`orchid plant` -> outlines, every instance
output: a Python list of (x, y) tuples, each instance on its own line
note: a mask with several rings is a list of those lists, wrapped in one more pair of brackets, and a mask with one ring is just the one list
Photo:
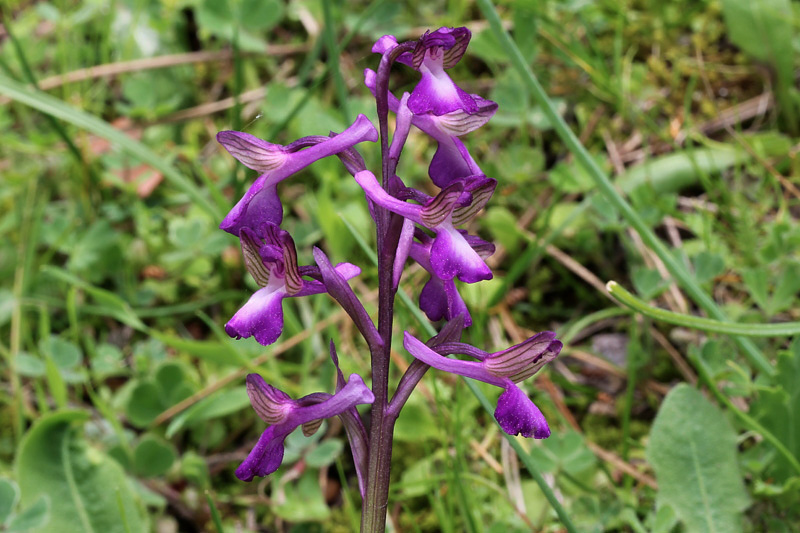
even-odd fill
[[(377, 40), (372, 51), (382, 55), (377, 71), (365, 70), (365, 83), (376, 99), (379, 133), (367, 117), (360, 115), (350, 127), (337, 135), (304, 137), (286, 146), (271, 144), (244, 132), (222, 131), (216, 137), (229, 153), (246, 166), (262, 173), (222, 222), (221, 228), (239, 237), (246, 267), (260, 287), (224, 327), (234, 338), (254, 337), (262, 346), (276, 342), (283, 328), (282, 299), (328, 292), (349, 315), (370, 349), (371, 386), (357, 373), (346, 379), (339, 367), (335, 346), (330, 343), (330, 355), (338, 373), (334, 394), (318, 392), (294, 400), (253, 373), (246, 378), (247, 390), (253, 409), (268, 426), (235, 474), (244, 482), (274, 473), (282, 463), (285, 438), (299, 426), (306, 435), (312, 435), (326, 418), (339, 416), (347, 433), (363, 502), (361, 527), (366, 533), (385, 530), (394, 424), (411, 393), (430, 367), (501, 387), (494, 416), (505, 433), (539, 439), (549, 437), (550, 430), (543, 414), (516, 383), (528, 378), (557, 356), (562, 345), (553, 332), (542, 332), (506, 350), (490, 353), (461, 341), (462, 331), (473, 322), (455, 281), (472, 284), (494, 277), (485, 261), (494, 251), (493, 245), (459, 228), (474, 218), (490, 199), (498, 182), (484, 174), (459, 138), (485, 124), (495, 114), (497, 104), (456, 86), (446, 71), (457, 63), (465, 53), (472, 34), (463, 28), (442, 28), (424, 34), (419, 40), (400, 43), (390, 34)], [(284, 214), (277, 185), (321, 158), (336, 155), (363, 190), (376, 227), (379, 289), (377, 326), (347, 281), (360, 274), (360, 268), (349, 263), (333, 265), (320, 247), (312, 249), (316, 265), (298, 266), (294, 240), (280, 226)], [(419, 306), (429, 319), (441, 324), (438, 334), (424, 342), (405, 330), (402, 344), (414, 359), (390, 394), (390, 363), (396, 291), (409, 261), (417, 263), (431, 276), (419, 293)], [(395, 171), (412, 125), (426, 134), (438, 145), (427, 172), (438, 193), (433, 196), (407, 185)], [(388, 90), (390, 71), (394, 63), (404, 64), (420, 73), (420, 80), (412, 92), (397, 97)], [(367, 168), (355, 145), (380, 140), (382, 160), (380, 180)], [(395, 114), (395, 129), (389, 142), (389, 111)], [(355, 407), (370, 404), (368, 421)], [(457, 353), (467, 359), (450, 358)]]

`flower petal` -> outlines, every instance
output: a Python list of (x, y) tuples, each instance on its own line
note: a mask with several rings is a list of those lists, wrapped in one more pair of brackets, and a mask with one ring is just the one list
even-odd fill
[(482, 362), (465, 361), (456, 359), (451, 359), (441, 355), (416, 338), (406, 331), (404, 334), (404, 346), (409, 353), (417, 359), (437, 369), (463, 376), (468, 377), (503, 388), (507, 387), (510, 382), (508, 379), (501, 379), (486, 371), (483, 366)]
[(263, 174), (278, 168), (284, 163), (288, 155), (283, 146), (266, 142), (248, 133), (235, 131), (222, 131), (217, 134), (216, 139), (231, 155), (246, 166)]
[(556, 358), (562, 347), (561, 341), (555, 340), (555, 332), (545, 331), (537, 334), (516, 345), (502, 351), (493, 354), (485, 360), (487, 370), (501, 377), (507, 377), (516, 383), (524, 380), (538, 372), (544, 365)]
[(479, 112), (478, 103), (473, 97), (455, 84), (447, 73), (441, 68), (428, 69), (424, 64), (421, 69), (422, 77), (420, 81), (414, 88), (408, 101), (408, 106), (413, 114), (418, 115), (430, 113), (436, 116), (440, 116), (453, 112), (464, 112), (470, 114), (475, 114)]
[[(277, 183), (307, 167), (319, 159), (342, 152), (361, 142), (378, 140), (378, 132), (368, 118), (362, 114), (358, 116), (354, 123), (343, 132), (332, 137), (319, 137), (313, 146), (290, 153), (284, 148), (284, 159), (278, 167), (271, 168), (257, 179), (244, 196), (224, 219), (220, 228), (238, 236), (242, 227), (258, 228), (266, 222), (280, 224), (283, 214), (276, 190)], [(251, 138), (239, 135), (235, 139)], [(276, 146), (262, 141), (263, 145)], [(222, 136), (227, 140), (229, 136)]]
[(274, 281), (272, 284), (255, 292), (251, 297), (228, 322), (225, 326), (226, 332), (232, 337), (238, 339), (253, 336), (261, 344), (266, 346), (275, 342), (282, 332), (283, 326), (282, 300), (286, 295), (285, 289)]
[(256, 229), (267, 223), (280, 224), (283, 217), (283, 207), (277, 194), (276, 181), (269, 181), (270, 174), (264, 174), (258, 178), (239, 201), (225, 217), (219, 227), (227, 232), (238, 236), (244, 227)]
[(510, 435), (521, 435), (528, 438), (544, 439), (550, 436), (550, 429), (544, 416), (532, 401), (516, 386), (511, 383), (500, 396), (494, 415), (504, 432)]
[(360, 185), (369, 199), (379, 205), (391, 211), (417, 223), (423, 224), (420, 215), (422, 207), (404, 202), (395, 198), (390, 195), (382, 188), (373, 174), (369, 171), (364, 171), (356, 174), (355, 178), (356, 182)]
[(243, 481), (250, 481), (256, 476), (265, 476), (274, 472), (280, 465), (284, 455), (283, 443), (286, 437), (297, 427), (338, 415), (360, 404), (371, 404), (374, 400), (374, 395), (357, 374), (353, 374), (345, 386), (334, 395), (314, 394), (305, 397), (306, 402), (311, 402), (307, 405), (303, 405), (303, 399), (293, 402), (293, 406), (282, 423), (271, 425), (263, 432), (256, 445), (245, 460), (236, 471), (236, 476)]
[(431, 249), (431, 255), (430, 259), (432, 268), (436, 276), (444, 280), (450, 280), (455, 277), (467, 283), (474, 283), (479, 281), (491, 279), (493, 276), (491, 270), (465, 239), (463, 235), (450, 225), (443, 224), (436, 229), (436, 234)]
[(243, 481), (249, 482), (256, 476), (264, 477), (276, 471), (279, 467), (282, 461), (284, 454), (284, 440), (292, 430), (287, 431), (282, 425), (271, 425), (262, 434), (257, 443), (248, 455), (248, 456), (237, 469), (235, 473), (236, 477)]
[(246, 382), (246, 389), (251, 405), (261, 419), (265, 422), (271, 425), (283, 422), (291, 411), (294, 405), (294, 401), (284, 392), (266, 383), (262, 376), (258, 374), (252, 373), (247, 375)]

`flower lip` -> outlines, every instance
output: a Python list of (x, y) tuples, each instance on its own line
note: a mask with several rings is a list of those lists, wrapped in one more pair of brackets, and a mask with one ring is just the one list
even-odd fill
[[(262, 393), (277, 391), (284, 395), (286, 404), (291, 406), (279, 422), (271, 425), (263, 432), (257, 443), (243, 463), (236, 469), (236, 476), (243, 481), (250, 481), (256, 476), (266, 476), (274, 472), (281, 464), (284, 454), (284, 440), (297, 427), (307, 425), (314, 427), (316, 421), (339, 415), (360, 404), (369, 404), (375, 401), (372, 392), (364, 383), (362, 378), (356, 374), (352, 374), (346, 385), (333, 395), (315, 394), (300, 400), (292, 400), (282, 392), (267, 385), (261, 376), (252, 373), (248, 378), (248, 393), (252, 392), (251, 401), (255, 398), (254, 407), (257, 411), (262, 410), (262, 402), (270, 403), (270, 399), (262, 397)], [(309, 405), (309, 401), (316, 402)]]
[(510, 386), (500, 395), (494, 415), (504, 432), (510, 435), (521, 435), (527, 438), (543, 439), (549, 437), (551, 432), (544, 416), (535, 404), (516, 386)]
[[(226, 333), (235, 339), (253, 337), (261, 344), (266, 346), (275, 342), (282, 332), (283, 326), (282, 300), (287, 297), (304, 296), (326, 292), (326, 287), (322, 282), (315, 280), (304, 280), (301, 276), (302, 272), (320, 275), (318, 268), (298, 267), (294, 241), (288, 233), (272, 223), (266, 223), (261, 226), (259, 233), (245, 227), (239, 232), (246, 267), (260, 287), (229, 321), (225, 326)], [(330, 269), (344, 280), (360, 275), (360, 268), (348, 263), (341, 263)]]

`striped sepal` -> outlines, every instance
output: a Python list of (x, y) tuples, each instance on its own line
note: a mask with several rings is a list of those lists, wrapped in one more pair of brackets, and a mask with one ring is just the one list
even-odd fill
[(472, 197), (472, 201), (470, 205), (463, 207), (456, 208), (453, 212), (453, 224), (457, 226), (465, 223), (472, 219), (486, 204), (492, 196), (497, 184), (496, 180), (488, 178), (471, 191)]
[(430, 31), (426, 31), (426, 32), (419, 40), (412, 53), (411, 64), (414, 69), (419, 70), (420, 66), (421, 66), (428, 49), (425, 43), (425, 40)]
[(259, 251), (262, 245), (261, 241), (253, 231), (248, 228), (243, 228), (240, 233), (240, 239), (245, 265), (248, 271), (260, 287), (265, 287), (269, 284), (270, 276), (270, 270), (264, 263)]
[[(554, 341), (555, 334), (551, 332), (542, 332), (517, 345), (511, 347), (488, 358), (484, 362), (486, 369), (493, 374), (500, 377), (507, 377), (515, 382), (519, 382), (533, 375), (560, 352), (561, 341)], [(557, 345), (557, 349), (550, 349), (556, 347), (550, 345)]]
[(282, 146), (266, 142), (247, 133), (232, 131), (224, 131), (217, 134), (217, 139), (232, 156), (251, 169), (264, 173), (277, 169), (283, 164), (287, 156)]
[(443, 68), (448, 69), (455, 65), (463, 56), (467, 48), (470, 41), (471, 35), (470, 31), (465, 28), (455, 28), (452, 34), (456, 39), (456, 43), (449, 49), (444, 51), (443, 58)]
[(294, 242), (289, 233), (281, 230), (281, 247), (283, 251), (283, 256), (285, 280), (286, 291), (290, 296), (296, 294), (301, 290), (303, 283), (298, 267), (296, 250)]
[(260, 377), (254, 379), (248, 377), (246, 385), (247, 394), (254, 409), (262, 420), (271, 425), (281, 423), (286, 419), (287, 413), (287, 404), (292, 402), (288, 395), (264, 382)]
[(463, 184), (459, 182), (455, 182), (444, 189), (435, 197), (422, 209), (420, 215), (424, 225), (430, 228), (435, 228), (445, 220), (452, 212), (463, 190)]
[(493, 116), (497, 106), (495, 104), (494, 109), (490, 109), (485, 112), (480, 108), (478, 113), (469, 113), (462, 110), (458, 110), (447, 113), (437, 117), (437, 124), (440, 130), (449, 135), (459, 137), (471, 132), (479, 128), (488, 122)]
[(317, 419), (302, 425), (302, 431), (304, 436), (307, 437), (312, 436), (320, 427), (324, 419)]

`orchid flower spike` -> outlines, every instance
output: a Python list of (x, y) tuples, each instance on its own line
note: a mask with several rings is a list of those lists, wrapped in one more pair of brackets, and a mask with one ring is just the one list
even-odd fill
[[(446, 343), (436, 346), (435, 351), (405, 331), (404, 338), (404, 346), (409, 353), (417, 359), (435, 368), (488, 383), (504, 389), (499, 398), (494, 415), (503, 430), (510, 435), (521, 435), (525, 437), (546, 438), (550, 435), (550, 429), (544, 416), (536, 406), (516, 384), (534, 374), (557, 356), (563, 344), (555, 338), (554, 332), (541, 332), (521, 343), (499, 352), (488, 353), (464, 343)], [(478, 362), (451, 359), (444, 356), (454, 353), (459, 353), (478, 359)]]
[(241, 481), (250, 481), (256, 476), (266, 476), (276, 471), (283, 460), (285, 439), (297, 427), (302, 426), (305, 435), (310, 436), (320, 427), (322, 420), (347, 412), (360, 404), (371, 404), (374, 400), (374, 396), (358, 374), (352, 374), (348, 382), (333, 395), (322, 393), (315, 393), (294, 401), (284, 392), (266, 383), (259, 374), (249, 374), (246, 379), (247, 391), (252, 406), (261, 419), (269, 424), (248, 456), (237, 469), (235, 473)]
[[(277, 225), (268, 222), (261, 225), (260, 234), (249, 228), (243, 228), (240, 233), (241, 244), (246, 267), (260, 288), (230, 320), (225, 326), (225, 330), (230, 336), (238, 339), (253, 336), (262, 345), (269, 345), (276, 341), (283, 329), (283, 319), (282, 300), (287, 297), (296, 297), (327, 292), (325, 286), (321, 281), (303, 279), (298, 265), (294, 242), (288, 232), (279, 229)], [(333, 268), (345, 279), (350, 279), (360, 274), (360, 268), (349, 263), (342, 263)], [(306, 272), (319, 269), (305, 267)]]
[(331, 137), (316, 137), (304, 138), (286, 146), (269, 143), (244, 132), (230, 131), (223, 131), (217, 134), (217, 140), (229, 153), (246, 166), (261, 173), (243, 197), (228, 214), (220, 225), (221, 229), (238, 236), (242, 228), (258, 229), (266, 222), (278, 224), (282, 221), (283, 209), (277, 194), (277, 183), (300, 171), (319, 159), (347, 151), (357, 144), (366, 141), (377, 142), (378, 134), (374, 126), (366, 116), (360, 114), (353, 124), (341, 133)]

